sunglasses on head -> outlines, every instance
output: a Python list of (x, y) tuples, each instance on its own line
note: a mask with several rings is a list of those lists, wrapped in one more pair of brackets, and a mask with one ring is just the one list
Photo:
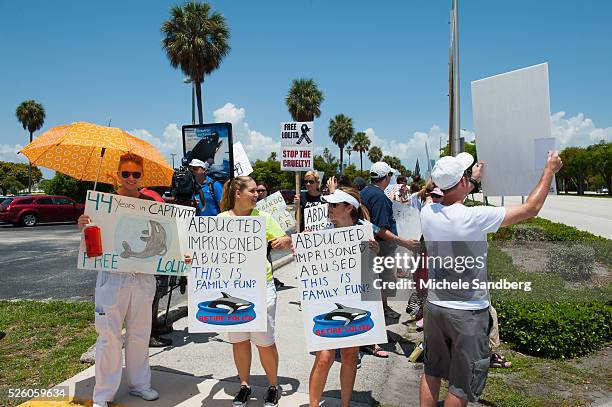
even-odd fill
[(126, 179), (130, 177), (130, 175), (135, 179), (139, 179), (143, 173), (139, 172), (121, 171), (120, 174), (122, 178)]
[(305, 180), (305, 184), (314, 184), (315, 182), (315, 180)]

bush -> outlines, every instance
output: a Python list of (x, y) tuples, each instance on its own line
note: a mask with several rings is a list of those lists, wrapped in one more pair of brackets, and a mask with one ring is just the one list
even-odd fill
[(503, 340), (515, 344), (518, 349), (527, 353), (554, 358), (567, 358), (587, 355), (600, 349), (612, 341), (612, 304), (608, 302), (533, 302), (503, 301), (495, 304), (500, 325), (500, 333)]
[(568, 281), (582, 281), (590, 279), (593, 270), (595, 258), (595, 252), (592, 247), (582, 244), (574, 244), (570, 245), (562, 244), (557, 244), (549, 249), (546, 266), (547, 272), (558, 274), (562, 276)]
[(513, 236), (514, 240), (518, 241), (523, 242), (541, 241), (546, 240), (545, 231), (543, 227), (533, 225), (525, 224), (518, 224), (513, 229)]

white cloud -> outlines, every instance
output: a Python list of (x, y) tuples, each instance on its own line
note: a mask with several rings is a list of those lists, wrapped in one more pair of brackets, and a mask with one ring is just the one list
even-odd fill
[[(179, 159), (182, 155), (182, 138), (181, 131), (176, 123), (171, 123), (166, 126), (161, 137), (162, 138), (155, 136), (145, 129), (136, 129), (129, 131), (129, 133), (141, 139), (150, 143), (154, 146), (167, 158), (169, 163), (172, 163), (171, 153), (176, 153)], [(178, 160), (174, 163), (178, 165)]]
[(234, 138), (234, 142), (241, 141), (249, 160), (254, 161), (258, 159), (267, 159), (272, 151), (280, 152), (280, 141), (276, 138), (269, 137), (258, 131), (251, 129), (246, 119), (246, 112), (244, 106), (240, 108), (229, 102), (222, 107), (214, 111), (214, 116), (215, 122), (228, 122), (232, 123), (232, 129)]
[(557, 148), (560, 150), (569, 146), (577, 146), (582, 147), (597, 143), (601, 140), (608, 142), (612, 141), (612, 127), (602, 128), (597, 128), (591, 118), (585, 118), (584, 114), (580, 113), (573, 117), (565, 118), (566, 113), (562, 111), (556, 113), (551, 116), (551, 122), (552, 136), (557, 139)]
[(0, 161), (13, 162), (20, 162), (27, 163), (28, 161), (26, 157), (21, 154), (16, 154), (25, 146), (18, 144), (13, 145), (5, 144), (0, 144)]

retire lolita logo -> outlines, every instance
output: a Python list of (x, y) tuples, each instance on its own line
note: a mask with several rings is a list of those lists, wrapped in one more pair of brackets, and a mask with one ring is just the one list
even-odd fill
[(247, 323), (252, 321), (257, 317), (254, 308), (254, 304), (249, 301), (239, 298), (231, 296), (225, 292), (221, 292), (221, 297), (211, 301), (205, 301), (198, 304), (198, 311), (196, 315), (197, 320), (201, 322), (216, 325), (234, 325)]
[(370, 311), (354, 308), (347, 307), (339, 303), (335, 303), (337, 308), (327, 313), (318, 315), (313, 318), (314, 323), (313, 332), (317, 336), (329, 338), (340, 338), (358, 335), (367, 332), (373, 328), (374, 324)]

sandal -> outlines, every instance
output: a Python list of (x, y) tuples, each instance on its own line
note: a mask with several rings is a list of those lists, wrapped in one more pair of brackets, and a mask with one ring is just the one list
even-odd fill
[(389, 356), (388, 352), (385, 351), (377, 345), (369, 345), (365, 346), (361, 346), (359, 349), (365, 353), (381, 358), (388, 358)]
[(490, 368), (511, 368), (512, 366), (512, 362), (508, 361), (507, 361), (505, 357), (499, 354), (495, 353), (494, 352), (491, 356), (490, 361)]

